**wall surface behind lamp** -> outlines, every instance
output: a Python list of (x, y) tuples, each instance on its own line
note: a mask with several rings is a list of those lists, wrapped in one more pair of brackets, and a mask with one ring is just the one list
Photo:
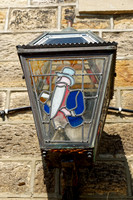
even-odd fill
[[(16, 51), (16, 45), (21, 44), (26, 44), (33, 39), (45, 31), (61, 30), (67, 27), (67, 19), (73, 19), (73, 28), (80, 30), (85, 30), (92, 29), (94, 32), (107, 41), (114, 41), (118, 42), (118, 47), (116, 69), (117, 75), (115, 83), (115, 91), (113, 100), (111, 102), (111, 106), (133, 109), (133, 19), (133, 14), (126, 12), (123, 14), (119, 14), (119, 10), (116, 14), (84, 13), (82, 15), (78, 13), (78, 1), (74, 0), (15, 0), (13, 1), (1, 0), (0, 5), (0, 39), (1, 43), (0, 58), (0, 110), (5, 109), (28, 106), (29, 102), (25, 82), (22, 78), (22, 73), (21, 68)], [(59, 190), (60, 186), (59, 175), (59, 169), (52, 169), (49, 173), (46, 168), (44, 172), (48, 174), (44, 184), (43, 175), (43, 171), (40, 151), (38, 141), (35, 130), (33, 119), (31, 112), (22, 112), (6, 117), (5, 121), (0, 120), (0, 181), (0, 199), (5, 200), (9, 197), (14, 200), (20, 199), (24, 200), (35, 199), (60, 199)], [(125, 113), (109, 113), (107, 118), (99, 152), (99, 157), (93, 169), (90, 171), (87, 167), (83, 169), (79, 169), (79, 190), (81, 199), (86, 197), (91, 199), (92, 196), (97, 198), (102, 197), (105, 199), (111, 199), (115, 194), (115, 199), (118, 199), (118, 196), (124, 196), (131, 195), (130, 175), (133, 180), (133, 115)]]

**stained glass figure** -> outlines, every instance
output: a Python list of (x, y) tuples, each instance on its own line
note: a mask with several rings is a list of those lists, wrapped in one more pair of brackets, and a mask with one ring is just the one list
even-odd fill
[[(50, 108), (47, 104), (47, 100), (44, 102), (43, 100), (44, 106), (44, 111), (48, 114), (50, 114), (50, 119), (52, 119), (54, 124), (55, 129), (57, 129), (60, 127), (64, 129), (68, 122), (71, 126), (72, 127), (77, 127), (83, 124), (83, 119), (81, 115), (83, 114), (85, 108), (84, 103), (83, 93), (79, 90), (76, 90), (70, 91), (70, 87), (74, 85), (75, 81), (73, 77), (74, 73), (75, 75), (75, 70), (69, 67), (64, 67), (62, 71), (63, 72), (56, 72), (57, 76), (57, 78), (55, 82), (55, 87), (53, 93), (50, 95), (52, 95), (51, 102), (51, 106)], [(43, 101), (41, 100), (47, 97), (49, 98), (49, 96), (45, 91), (41, 93), (40, 98), (41, 103)]]

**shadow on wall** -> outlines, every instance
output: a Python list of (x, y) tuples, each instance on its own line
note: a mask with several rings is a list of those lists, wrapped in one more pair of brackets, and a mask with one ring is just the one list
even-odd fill
[(76, 167), (75, 165), (77, 157), (74, 158), (74, 162), (69, 160), (59, 167), (52, 167), (47, 163), (47, 159), (43, 159), (44, 173), (45, 174), (44, 179), (47, 188), (48, 198), (50, 200), (76, 200), (81, 199), (79, 200), (87, 199), (96, 200), (104, 199), (106, 200), (133, 199), (131, 185), (131, 178), (127, 161), (125, 156), (121, 139), (119, 135), (110, 135), (103, 131), (96, 161), (93, 165), (88, 165), (80, 166)]

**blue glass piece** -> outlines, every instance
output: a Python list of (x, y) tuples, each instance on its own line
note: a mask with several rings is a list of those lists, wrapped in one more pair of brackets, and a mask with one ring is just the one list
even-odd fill
[(83, 123), (83, 118), (81, 116), (75, 117), (69, 116), (67, 117), (69, 122), (72, 127), (77, 127)]
[(78, 44), (83, 43), (88, 43), (87, 40), (83, 39), (85, 38), (79, 37), (72, 37), (70, 38), (50, 38), (47, 40), (46, 40), (44, 44), (62, 44), (67, 43), (65, 44), (76, 43), (80, 43)]
[(76, 106), (76, 96), (78, 92), (79, 91), (74, 91), (70, 92), (66, 102), (66, 106), (68, 110), (69, 109), (70, 110), (75, 108)]
[(75, 114), (78, 115), (83, 113), (84, 109), (84, 104), (83, 95), (81, 91), (80, 91), (78, 95), (77, 96), (77, 106), (75, 110)]
[(44, 110), (48, 115), (50, 113), (50, 109), (48, 105), (46, 103), (44, 106)]

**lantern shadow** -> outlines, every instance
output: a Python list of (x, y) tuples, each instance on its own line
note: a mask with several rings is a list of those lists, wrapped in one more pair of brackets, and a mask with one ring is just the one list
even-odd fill
[[(127, 161), (125, 155), (121, 139), (119, 135), (110, 135), (103, 131), (101, 138), (96, 159), (94, 163), (88, 164), (80, 159), (79, 163), (79, 158), (75, 153), (74, 160), (71, 156), (66, 158), (65, 160), (61, 160), (62, 158), (61, 154), (55, 158), (51, 156), (50, 161), (47, 157), (43, 158), (44, 173), (45, 175), (44, 180), (47, 188), (48, 200), (68, 200), (97, 199), (116, 199), (118, 200), (122, 198), (133, 198), (132, 194), (131, 183), (131, 177), (130, 172)], [(55, 159), (57, 161), (55, 164)], [(51, 186), (53, 189), (51, 190)], [(53, 193), (49, 192), (52, 191)]]
[(123, 119), (124, 118), (128, 117), (129, 119), (132, 118), (133, 118), (133, 113), (130, 113), (126, 114), (122, 112), (118, 112), (114, 111), (116, 112), (110, 111), (108, 111), (108, 115), (119, 117)]

